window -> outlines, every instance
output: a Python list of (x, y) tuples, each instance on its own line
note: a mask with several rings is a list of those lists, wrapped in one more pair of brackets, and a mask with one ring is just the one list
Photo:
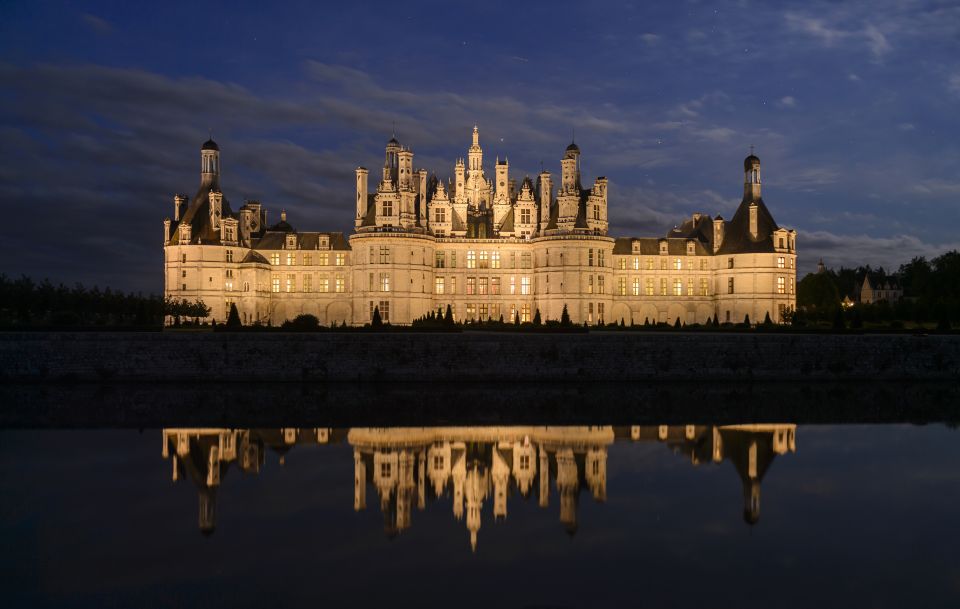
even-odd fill
[(479, 251), (479, 268), (484, 269), (489, 267), (489, 253), (486, 251)]
[(781, 237), (779, 239), (779, 248), (783, 249), (785, 246), (784, 239), (785, 238)]
[(660, 295), (665, 296), (668, 294), (667, 278), (661, 278), (660, 283)]
[(379, 264), (388, 264), (390, 261), (390, 250), (389, 246), (379, 246)]
[(295, 275), (291, 274), (288, 274), (286, 280), (285, 287), (285, 291), (289, 293), (295, 291)]
[(466, 268), (471, 269), (476, 268), (476, 252), (470, 249), (467, 253), (467, 263)]
[(466, 303), (466, 317), (473, 320), (476, 316), (476, 303)]
[(457, 289), (457, 278), (455, 277), (450, 277), (449, 280), (449, 293), (452, 294), (456, 294), (457, 292), (456, 287)]
[(227, 249), (225, 252), (225, 261), (229, 263), (231, 263), (234, 261), (233, 256), (233, 250)]
[(618, 261), (618, 269), (621, 270), (625, 270), (626, 268), (626, 259), (622, 258), (621, 257)]
[(728, 288), (728, 294), (733, 294), (734, 292), (734, 278), (729, 276), (727, 284)]
[(335, 279), (335, 292), (340, 293), (345, 292), (345, 281), (343, 275), (337, 275)]
[(303, 263), (304, 265), (311, 266), (313, 261), (312, 256), (312, 254), (303, 254)]
[(530, 304), (522, 304), (520, 312), (520, 318), (521, 322), (531, 322), (530, 309)]
[(225, 279), (224, 287), (225, 291), (232, 291), (233, 289), (233, 283), (232, 279), (227, 279), (226, 281)]
[[(640, 266), (640, 258), (639, 256), (635, 256), (633, 257), (632, 266), (633, 270), (639, 270)], [(648, 266), (651, 270), (652, 268), (652, 260), (648, 260)]]
[(346, 254), (341, 252), (342, 253), (336, 253), (335, 256), (335, 265), (338, 266), (344, 266), (345, 264), (345, 260)]
[(319, 261), (318, 261), (320, 265), (329, 265), (329, 254), (326, 252), (324, 252), (319, 254)]
[(250, 286), (249, 282), (243, 282), (242, 287), (243, 291), (246, 292), (250, 290)]
[(695, 294), (694, 289), (694, 280), (690, 277), (687, 282), (687, 294), (688, 296), (692, 296)]
[(682, 295), (682, 280), (680, 279), (675, 279), (674, 282), (674, 295), (678, 295), (676, 296)]
[(647, 258), (646, 261), (646, 269), (649, 270), (654, 270), (654, 259), (652, 258)]
[(500, 295), (500, 277), (496, 276), (490, 278), (490, 295)]
[(271, 280), (271, 289), (273, 293), (280, 293), (280, 280), (279, 276), (274, 275)]
[(390, 313), (390, 305), (389, 301), (379, 301), (379, 310), (382, 322), (389, 323), (390, 319), (389, 317)]
[(596, 204), (594, 205), (593, 206), (593, 218), (596, 222), (597, 221), (601, 220), (600, 207), (600, 205)]
[(700, 296), (709, 296), (709, 286), (708, 279), (704, 278), (700, 278)]
[(530, 252), (525, 252), (521, 254), (521, 268), (532, 268), (532, 257)]
[(645, 294), (651, 297), (654, 293), (654, 288), (653, 279), (647, 278), (645, 281)]
[(520, 455), (519, 464), (519, 468), (522, 472), (530, 469), (531, 460), (530, 459), (530, 455), (523, 454), (525, 455)]
[(529, 295), (531, 292), (531, 282), (530, 277), (521, 277), (521, 295)]
[(781, 256), (777, 258), (777, 268), (782, 269), (786, 268), (785, 267), (785, 258)]
[(435, 277), (435, 294), (444, 294), (444, 277)]
[(594, 305), (592, 302), (588, 303), (588, 310), (587, 319), (588, 323), (593, 323), (593, 315)]
[(516, 294), (516, 277), (511, 275), (510, 280), (510, 287), (509, 294), (512, 295)]
[(181, 257), (181, 261), (182, 263), (186, 263), (187, 261), (187, 256), (184, 252)]
[(531, 224), (531, 210), (527, 208), (523, 208), (525, 209), (521, 209), (520, 218), (521, 216), (521, 224)]
[(591, 247), (588, 251), (588, 266), (594, 266), (594, 251)]
[(601, 249), (597, 249), (597, 258), (598, 262), (597, 266), (602, 267), (606, 266), (605, 265), (605, 251)]
[(598, 294), (605, 294), (605, 278), (602, 274), (597, 276), (597, 280)]
[(435, 251), (435, 268), (445, 268), (445, 252), (441, 251)]
[(795, 265), (795, 261), (792, 257), (790, 260), (790, 268), (793, 269)]
[(435, 209), (435, 222), (442, 223), (446, 221), (446, 211), (444, 207), (439, 207)]
[(482, 295), (486, 295), (488, 292), (488, 277), (480, 277), (478, 284), (478, 294)]
[(509, 268), (516, 268), (516, 252), (511, 251), (510, 253), (510, 257)]
[(727, 268), (730, 269), (734, 268), (734, 258), (730, 257), (727, 262), (728, 266)]
[(186, 283), (184, 283), (183, 282), (181, 290), (182, 288), (182, 290), (186, 290), (187, 288)]
[(790, 294), (794, 294), (795, 287), (794, 284), (794, 279), (792, 276), (789, 280), (790, 284)]
[(295, 254), (293, 253), (287, 253), (286, 258), (286, 263), (289, 267), (296, 264)]
[(605, 308), (604, 303), (597, 303), (598, 323), (604, 323), (604, 318)]
[(476, 277), (467, 277), (466, 284), (466, 295), (474, 295), (476, 292)]
[(682, 260), (679, 258), (675, 258), (674, 261), (674, 270), (682, 270)]
[(319, 281), (319, 291), (322, 293), (329, 293), (329, 278), (325, 277), (321, 277)]
[(387, 199), (382, 202), (382, 216), (393, 216), (393, 209), (392, 200)]
[(489, 308), (487, 303), (480, 303), (478, 308), (479, 310), (479, 319), (485, 319), (489, 317)]
[(632, 296), (640, 296), (640, 281), (639, 277), (634, 277), (632, 281)]
[(182, 270), (181, 273), (182, 278), (186, 278), (187, 274), (187, 272), (186, 270)]
[(271, 265), (279, 265), (280, 263), (280, 254), (278, 253), (272, 253), (270, 256)]
[(452, 251), (451, 253), (450, 251), (450, 268), (456, 268), (457, 266), (457, 260), (456, 251)]
[(382, 292), (390, 292), (390, 273), (379, 273), (379, 290)]
[(492, 251), (491, 254), (491, 261), (490, 268), (497, 269), (501, 269), (501, 259), (499, 251)]
[(668, 268), (668, 260), (665, 258), (661, 258), (660, 263), (660, 269), (663, 270), (667, 270)]
[(303, 276), (302, 281), (302, 292), (312, 292), (312, 276), (308, 274)]
[(434, 470), (439, 470), (443, 469), (444, 465), (444, 459), (443, 455), (434, 455), (433, 462), (433, 466)]
[(785, 283), (785, 277), (777, 277), (777, 294), (786, 294)]
[(589, 275), (588, 278), (587, 293), (592, 294), (594, 290), (594, 284), (593, 275)]
[(619, 277), (618, 279), (617, 294), (621, 296), (626, 295), (626, 277)]

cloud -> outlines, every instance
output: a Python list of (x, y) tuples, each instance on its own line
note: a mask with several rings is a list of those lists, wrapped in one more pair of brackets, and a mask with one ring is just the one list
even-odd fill
[(776, 102), (777, 106), (781, 108), (792, 108), (796, 107), (796, 99), (791, 96), (785, 96)]
[(655, 46), (659, 44), (661, 40), (661, 36), (653, 33), (644, 33), (639, 36), (639, 39), (647, 45), (651, 47)]
[(879, 59), (892, 50), (892, 47), (884, 34), (875, 26), (871, 24), (866, 24), (859, 28), (853, 29), (843, 29), (829, 25), (826, 19), (819, 19), (790, 12), (785, 16), (788, 29), (805, 34), (816, 39), (824, 46), (828, 48), (839, 46), (846, 43), (863, 46), (873, 55), (874, 59)]
[(113, 27), (110, 22), (93, 14), (85, 13), (81, 17), (82, 22), (93, 31), (98, 34), (103, 35), (112, 33)]
[(960, 71), (951, 75), (947, 79), (947, 88), (951, 93), (955, 95), (960, 96)]
[(810, 271), (816, 265), (816, 261), (822, 258), (827, 266), (832, 267), (842, 266), (851, 267), (866, 265), (894, 270), (903, 264), (918, 256), (932, 258), (951, 250), (960, 249), (960, 242), (953, 242), (936, 244), (926, 243), (916, 236), (903, 234), (886, 237), (872, 237), (864, 234), (856, 235), (846, 235), (823, 231), (809, 231), (799, 230), (798, 235), (797, 246), (799, 258), (805, 261), (806, 271)]

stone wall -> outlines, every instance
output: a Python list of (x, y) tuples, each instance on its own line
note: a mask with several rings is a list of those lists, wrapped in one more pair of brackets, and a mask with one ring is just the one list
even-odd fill
[(0, 333), (0, 380), (7, 382), (98, 382), (131, 381), (223, 382), (282, 381), (477, 382), (481, 383), (591, 381), (896, 380), (947, 380), (960, 378), (960, 336), (926, 335), (850, 335), (598, 332), (579, 334), (464, 333), (460, 334), (261, 333), (38, 333)]

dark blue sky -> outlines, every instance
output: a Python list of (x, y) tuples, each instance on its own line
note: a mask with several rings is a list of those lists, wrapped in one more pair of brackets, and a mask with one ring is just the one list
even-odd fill
[(0, 200), (5, 216), (0, 272), (158, 292), (162, 289), (162, 219), (171, 215), (174, 192), (194, 193), (199, 181), (199, 147), (211, 128), (222, 149), (224, 195), (236, 205), (254, 197), (266, 203), (274, 220), (285, 207), (293, 224), (304, 230), (349, 230), (353, 224), (353, 167), (378, 168), (391, 130), (416, 153), (414, 164), (447, 177), (457, 156), (464, 156), (473, 124), (478, 123), (489, 169), (495, 155), (508, 155), (515, 178), (546, 168), (558, 173), (560, 156), (575, 127), (587, 182), (602, 174), (611, 179), (611, 228), (614, 235), (658, 236), (696, 210), (729, 217), (742, 193), (742, 161), (752, 143), (763, 162), (765, 200), (779, 223), (799, 230), (800, 272), (811, 270), (821, 255), (828, 265), (898, 265), (916, 255), (935, 255), (960, 244), (960, 2), (871, 1), (863, 2), (484, 3), (471, 6), (450, 2), (263, 3), (7, 2), (0, 7)]

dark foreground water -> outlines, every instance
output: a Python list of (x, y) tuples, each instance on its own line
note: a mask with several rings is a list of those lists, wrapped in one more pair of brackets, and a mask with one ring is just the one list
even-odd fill
[(655, 606), (660, 607), (960, 607), (960, 431), (944, 423), (813, 424), (755, 419), (741, 422), (617, 425), (522, 424), (358, 427), (169, 427), (160, 429), (64, 430), (8, 429), (0, 432), (0, 571), (3, 607), (264, 607), (268, 606), (511, 607)]

